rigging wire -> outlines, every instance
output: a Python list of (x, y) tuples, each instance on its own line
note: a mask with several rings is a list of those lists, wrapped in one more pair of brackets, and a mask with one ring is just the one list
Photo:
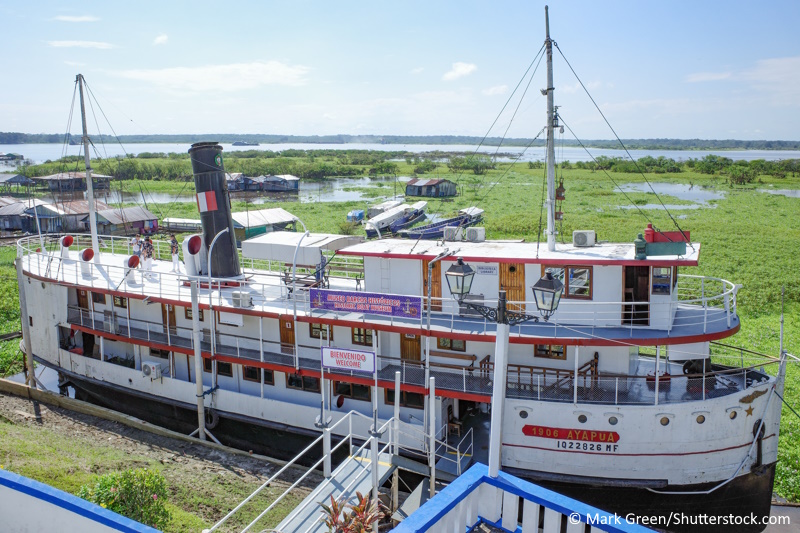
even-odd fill
[[(636, 209), (648, 223), (653, 223), (646, 213), (639, 207), (612, 177), (605, 169), (601, 169), (606, 176), (625, 197), (632, 206), (636, 208)], [(564, 121), (563, 116), (559, 115), (562, 125), (567, 128), (579, 144), (594, 162), (599, 165), (595, 157), (587, 148), (575, 134), (568, 124)]]
[(483, 202), (488, 196), (488, 195), (493, 189), (504, 178), (525, 153), (542, 134), (546, 129), (546, 127), (540, 130), (539, 132), (506, 168), (505, 170), (489, 188), (483, 196), (478, 203)]
[(612, 132), (617, 140), (633, 163), (637, 170), (642, 176), (675, 226), (694, 251), (694, 248), (683, 230), (668, 209), (649, 181), (616, 132), (590, 93), (561, 50), (557, 43), (554, 40), (553, 43), (561, 56), (597, 110), (603, 118), (606, 124)]

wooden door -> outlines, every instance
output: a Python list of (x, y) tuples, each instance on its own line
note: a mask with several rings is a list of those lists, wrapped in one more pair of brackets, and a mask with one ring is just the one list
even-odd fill
[(419, 335), (405, 334), (401, 334), (401, 359), (409, 361), (421, 361), (421, 343)]
[[(506, 297), (509, 302), (515, 301), (522, 302), (526, 301), (526, 291), (525, 282), (524, 265), (520, 263), (499, 263), (499, 290), (506, 290)], [(525, 311), (524, 306), (520, 305), (508, 305), (508, 309), (512, 311), (521, 312)]]
[(622, 299), (624, 303), (623, 308), (623, 324), (640, 325), (644, 326), (649, 325), (650, 267), (644, 266), (623, 266), (623, 292)]
[(168, 326), (170, 334), (177, 334), (176, 323), (175, 306), (171, 304), (165, 304), (161, 303), (162, 318), (163, 330), (166, 334)]
[[(439, 298), (439, 300), (432, 300), (431, 307), (434, 312), (441, 312), (442, 308), (441, 299), (442, 294), (441, 281), (441, 262), (435, 262), (433, 266), (431, 277), (431, 298)], [(427, 309), (428, 281), (429, 260), (423, 260), (422, 264), (423, 272), (423, 293), (424, 309)]]
[(85, 290), (77, 289), (77, 299), (79, 308), (89, 310), (89, 292)]
[(293, 320), (290, 318), (279, 318), (280, 332), (281, 352), (287, 354), (294, 354), (295, 337), (294, 324)]

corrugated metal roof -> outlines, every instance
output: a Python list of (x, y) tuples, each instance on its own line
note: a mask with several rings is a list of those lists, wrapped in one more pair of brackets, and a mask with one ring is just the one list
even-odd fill
[(286, 174), (282, 174), (284, 175), (276, 175), (268, 177), (270, 178), (278, 178), (285, 181), (298, 181), (301, 179), (297, 177), (292, 175)]
[(120, 209), (105, 209), (97, 211), (97, 215), (103, 218), (111, 224), (120, 225), (127, 223), (143, 221), (157, 220), (157, 217), (145, 208), (140, 206), (134, 206)]
[(298, 218), (282, 208), (272, 208), (255, 211), (231, 213), (233, 220), (245, 228), (249, 228), (269, 225), (290, 223)]
[[(89, 204), (88, 200), (71, 200), (73, 201), (59, 202), (58, 204), (66, 215), (81, 215), (89, 213)], [(97, 212), (110, 209), (110, 206), (104, 202), (99, 200), (95, 200), (95, 209)]]
[(407, 182), (407, 185), (422, 186), (429, 186), (436, 185), (440, 183), (450, 181), (445, 179), (423, 179), (413, 178)]
[(9, 205), (20, 202), (20, 200), (16, 198), (10, 197), (0, 196), (0, 206), (4, 206)]
[[(11, 203), (5, 204), (0, 207), (0, 216), (11, 216), (20, 215), (34, 206), (44, 205), (44, 202), (38, 199), (20, 200), (16, 199)], [(2, 197), (3, 201), (10, 199), (7, 197)]]
[[(45, 176), (41, 176), (33, 178), (35, 180), (45, 180), (49, 181), (56, 180), (65, 180), (70, 179), (85, 178), (85, 172), (72, 171), (70, 172), (65, 172), (53, 174)], [(90, 174), (94, 179), (101, 178), (111, 178), (111, 176), (94, 173)]]

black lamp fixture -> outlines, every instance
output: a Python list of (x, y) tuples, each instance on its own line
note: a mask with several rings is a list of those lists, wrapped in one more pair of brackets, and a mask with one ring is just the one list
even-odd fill
[[(506, 310), (506, 294), (504, 290), (499, 291), (498, 308), (493, 308), (474, 304), (464, 300), (470, 291), (475, 273), (471, 267), (463, 262), (463, 258), (458, 258), (457, 262), (449, 267), (445, 274), (446, 279), (451, 295), (457, 300), (460, 305), (464, 305), (478, 312), (485, 318), (510, 325), (514, 325), (531, 320), (538, 321), (538, 317)], [(557, 279), (548, 271), (532, 288), (537, 308), (546, 322), (557, 309), (563, 290), (563, 283)]]
[(558, 279), (553, 277), (551, 272), (548, 270), (543, 277), (536, 282), (532, 288), (537, 308), (546, 321), (556, 310), (559, 304), (561, 296), (563, 292), (563, 283)]

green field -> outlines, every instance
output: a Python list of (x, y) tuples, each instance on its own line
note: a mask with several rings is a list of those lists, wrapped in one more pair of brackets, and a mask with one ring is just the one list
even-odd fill
[[(674, 209), (670, 211), (683, 229), (691, 231), (693, 241), (702, 243), (699, 267), (684, 269), (683, 273), (717, 276), (743, 285), (737, 304), (742, 323), (741, 332), (727, 342), (777, 357), (778, 353), (782, 291), (785, 291), (785, 347), (789, 352), (800, 353), (800, 199), (758, 192), (758, 188), (800, 189), (800, 177), (793, 168), (781, 175), (757, 173), (733, 187), (730, 173), (700, 173), (686, 167), (680, 172), (648, 173), (645, 177), (652, 182), (683, 183), (724, 192), (725, 197), (699, 209)], [(474, 204), (484, 209), (488, 239), (509, 238), (536, 241), (539, 233), (544, 170), (526, 165), (498, 164), (481, 176), (468, 172), (453, 172), (445, 162), (436, 161), (425, 177), (445, 177), (458, 182), (460, 194), (454, 201), (429, 200), (429, 212), (447, 215)], [(563, 178), (567, 196), (561, 208), (565, 217), (559, 228), (562, 240), (570, 242), (573, 229), (595, 229), (600, 240), (630, 242), (650, 223), (662, 230), (675, 230), (674, 222), (664, 210), (620, 209), (631, 202), (639, 207), (658, 202), (653, 194), (615, 192), (615, 184), (645, 182), (643, 174), (570, 168), (557, 171), (559, 179)], [(800, 420), (784, 405), (776, 493), (793, 501), (800, 501)], [(367, 202), (272, 202), (257, 208), (282, 207), (302, 219), (312, 232), (339, 232), (348, 210), (366, 207)], [(3, 333), (20, 327), (11, 249), (0, 250), (0, 269), (5, 289), (0, 297), (0, 315)], [(355, 169), (347, 175), (365, 176), (378, 163), (366, 161), (359, 165), (335, 155), (302, 156), (282, 159), (286, 169), (328, 164), (332, 167)], [(186, 188), (181, 179), (137, 180), (122, 182), (127, 191), (147, 190), (175, 194)], [(800, 370), (795, 362), (788, 365), (785, 399), (800, 412)], [(13, 340), (0, 350), (0, 373), (13, 372), (17, 350)], [(375, 180), (363, 191), (371, 198), (393, 195), (392, 181)], [(197, 218), (195, 203), (166, 205), (170, 216)], [(411, 176), (420, 162), (407, 159), (395, 161), (391, 174)], [(225, 161), (229, 171), (242, 170), (245, 162), (230, 157)], [(677, 198), (662, 196), (664, 203), (672, 205), (691, 205)], [(147, 160), (154, 165), (181, 164), (175, 160)], [(234, 210), (255, 209), (238, 200), (233, 206)], [(255, 170), (261, 168), (257, 159), (248, 163)]]

